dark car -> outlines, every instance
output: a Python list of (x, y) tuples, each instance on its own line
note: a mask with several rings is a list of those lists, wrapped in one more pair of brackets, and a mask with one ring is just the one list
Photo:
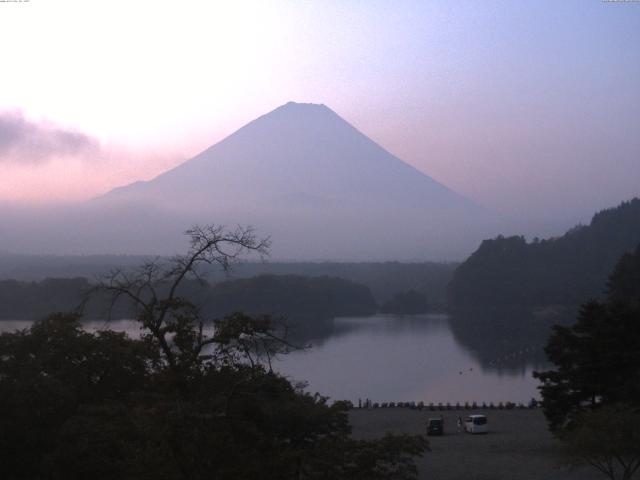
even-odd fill
[(430, 418), (427, 422), (427, 435), (432, 436), (439, 435), (443, 435), (444, 431), (444, 423), (442, 418)]

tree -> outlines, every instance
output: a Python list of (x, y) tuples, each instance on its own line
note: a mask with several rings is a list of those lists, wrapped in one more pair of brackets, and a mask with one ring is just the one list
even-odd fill
[(634, 308), (640, 308), (640, 244), (634, 253), (627, 253), (620, 259), (609, 279), (608, 287), (609, 289), (609, 302), (613, 304), (624, 304), (629, 305)]
[(544, 401), (544, 411), (553, 431), (560, 431), (570, 426), (578, 414), (602, 404), (629, 403), (640, 407), (640, 310), (636, 296), (639, 289), (628, 288), (628, 283), (621, 280), (623, 271), (627, 278), (634, 279), (633, 268), (639, 266), (640, 248), (634, 255), (623, 255), (611, 278), (607, 303), (592, 301), (582, 305), (576, 324), (569, 327), (555, 326), (545, 349), (548, 357), (556, 366), (555, 370), (533, 373), (542, 383), (540, 388)]
[(73, 314), (55, 314), (35, 324), (29, 329), (0, 335), (0, 461), (4, 478), (37, 478), (49, 469), (45, 461), (58, 444), (60, 431), (84, 406), (99, 404), (121, 404), (129, 402), (134, 392), (146, 389), (151, 380), (151, 375), (158, 358), (156, 352), (143, 342), (129, 339), (123, 334), (110, 331), (89, 333), (82, 330), (78, 316)]
[(117, 270), (111, 272), (91, 293), (105, 292), (111, 295), (111, 309), (119, 300), (124, 299), (132, 305), (141, 328), (158, 347), (173, 379), (182, 393), (186, 393), (187, 379), (203, 365), (201, 356), (208, 345), (215, 343), (216, 339), (206, 334), (204, 321), (199, 314), (198, 308), (181, 296), (181, 287), (190, 279), (202, 280), (201, 266), (206, 265), (217, 265), (225, 271), (243, 254), (251, 251), (266, 256), (270, 243), (268, 238), (259, 239), (251, 228), (238, 227), (234, 230), (227, 230), (222, 226), (213, 225), (202, 227), (196, 225), (184, 233), (190, 238), (190, 247), (186, 254), (176, 256), (165, 262), (158, 260), (149, 261), (133, 271)]
[(619, 404), (610, 406), (605, 406), (592, 411), (581, 413), (576, 420), (576, 427), (563, 433), (561, 437), (565, 445), (565, 451), (569, 456), (571, 465), (589, 464), (612, 480), (630, 480), (640, 467), (640, 413), (637, 408)]
[(612, 479), (630, 479), (640, 466), (640, 335), (640, 289), (637, 282), (640, 277), (640, 247), (635, 253), (623, 255), (610, 278), (607, 301), (603, 303), (592, 301), (583, 305), (575, 325), (568, 327), (555, 326), (545, 350), (549, 358), (556, 366), (555, 370), (534, 373), (542, 382), (543, 409), (553, 433), (565, 443), (572, 459), (588, 463)]

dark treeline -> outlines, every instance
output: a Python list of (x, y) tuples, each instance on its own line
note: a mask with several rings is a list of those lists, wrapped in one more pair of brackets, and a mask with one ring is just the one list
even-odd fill
[(24, 281), (38, 281), (48, 278), (74, 278), (83, 277), (92, 279), (105, 274), (116, 268), (128, 268), (135, 267), (149, 260), (150, 256), (134, 255), (40, 255), (16, 254), (0, 250), (0, 279), (12, 279)]
[(501, 237), (484, 241), (477, 250), (462, 264), (457, 268), (448, 287), (448, 305), (455, 307), (507, 305), (516, 306), (565, 305), (578, 305), (588, 298), (599, 298), (605, 288), (608, 275), (622, 254), (632, 250), (640, 243), (640, 199), (633, 199), (614, 208), (596, 213), (589, 226), (577, 226), (561, 237), (544, 240), (537, 239), (529, 243), (522, 237)]
[[(412, 263), (388, 262), (375, 263), (305, 262), (253, 262), (248, 261), (235, 264), (230, 278), (236, 279), (253, 277), (264, 274), (279, 275), (292, 275), (312, 277), (325, 276), (342, 278), (367, 286), (378, 303), (383, 303), (392, 298), (397, 293), (413, 289), (428, 295), (431, 305), (443, 305), (446, 300), (446, 287), (457, 264), (428, 262)], [(91, 280), (107, 273), (114, 268), (130, 268), (148, 261), (150, 257), (115, 255), (75, 256), (19, 255), (0, 253), (0, 279), (12, 279), (24, 281), (40, 281), (46, 278), (74, 278), (83, 277)], [(207, 279), (213, 283), (229, 279), (227, 275), (212, 269), (207, 272), (203, 269), (207, 274)]]
[(221, 282), (211, 287), (206, 309), (217, 317), (237, 310), (253, 314), (262, 314), (296, 316), (311, 314), (327, 318), (342, 316), (369, 315), (374, 313), (379, 309), (368, 287), (343, 279), (324, 276), (320, 277), (305, 277), (294, 275), (261, 275), (256, 277)]
[(90, 285), (86, 278), (78, 278), (58, 279), (48, 279), (38, 282), (25, 282), (14, 280), (0, 280), (0, 319), (20, 319), (33, 320), (43, 318), (52, 312), (63, 311), (75, 311), (80, 307), (85, 293), (89, 291)]
[(291, 337), (298, 342), (306, 342), (325, 337), (334, 332), (334, 317), (371, 315), (377, 312), (378, 307), (368, 287), (344, 279), (329, 277), (305, 277), (294, 275), (260, 275), (255, 277), (221, 282), (200, 293), (203, 312), (210, 317), (221, 317), (232, 312), (241, 311), (256, 315), (266, 314), (283, 319), (289, 328)]
[[(191, 280), (183, 282), (180, 289), (180, 294), (198, 306), (204, 314), (210, 317), (220, 317), (235, 311), (242, 311), (254, 314), (267, 314), (295, 319), (311, 316), (322, 319), (331, 319), (337, 316), (369, 315), (375, 313), (378, 307), (368, 287), (344, 279), (328, 277), (314, 277), (262, 275), (253, 278), (233, 280), (211, 284)], [(0, 281), (0, 318), (11, 319), (35, 319), (42, 318), (52, 311), (80, 311), (80, 306), (86, 318), (103, 318), (108, 312), (107, 300), (96, 293), (91, 300), (83, 305), (83, 300), (92, 289), (91, 283), (85, 278), (67, 279), (46, 279), (40, 282), (21, 282), (14, 280)], [(132, 318), (133, 312), (123, 301), (111, 313), (113, 318)]]
[(399, 292), (392, 298), (383, 304), (380, 308), (380, 313), (409, 315), (414, 314), (421, 314), (426, 313), (429, 309), (426, 295), (415, 290), (409, 290), (405, 292)]
[(234, 268), (233, 275), (248, 277), (264, 273), (281, 275), (326, 276), (342, 278), (361, 284), (369, 288), (377, 302), (381, 304), (393, 298), (396, 294), (410, 290), (415, 290), (426, 295), (432, 308), (440, 307), (446, 304), (446, 287), (452, 277), (453, 272), (458, 265), (457, 263), (440, 263), (430, 262), (408, 263), (395, 262), (369, 263), (340, 263), (336, 262), (282, 263), (243, 263)]

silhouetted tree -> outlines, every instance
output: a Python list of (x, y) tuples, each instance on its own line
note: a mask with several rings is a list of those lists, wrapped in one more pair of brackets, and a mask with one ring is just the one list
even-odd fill
[(609, 304), (620, 304), (629, 306), (633, 308), (640, 308), (640, 244), (634, 253), (626, 253), (619, 261), (609, 279), (608, 285), (609, 293)]
[(261, 255), (266, 255), (269, 247), (269, 238), (258, 239), (252, 229), (239, 227), (234, 230), (227, 230), (222, 226), (195, 226), (184, 233), (190, 238), (190, 248), (186, 254), (176, 256), (168, 260), (157, 259), (146, 263), (132, 271), (114, 270), (95, 288), (93, 292), (107, 292), (111, 297), (111, 307), (123, 299), (134, 308), (136, 319), (150, 340), (157, 345), (170, 372), (181, 391), (185, 393), (187, 379), (201, 370), (203, 349), (217, 341), (205, 331), (205, 322), (195, 305), (180, 295), (180, 288), (190, 279), (202, 280), (200, 266), (216, 264), (226, 271), (239, 256), (248, 252), (256, 252)]
[(636, 407), (631, 407), (621, 404), (608, 406), (580, 414), (576, 419), (576, 426), (561, 436), (565, 446), (565, 452), (569, 455), (570, 463), (576, 466), (585, 464), (590, 465), (612, 480), (630, 480), (640, 467), (640, 413)]
[(551, 429), (567, 446), (572, 458), (588, 463), (612, 479), (629, 479), (640, 466), (640, 367), (640, 291), (637, 287), (640, 276), (640, 247), (635, 253), (622, 256), (611, 277), (607, 301), (603, 303), (592, 301), (583, 305), (577, 323), (570, 327), (555, 327), (545, 350), (557, 369), (534, 374), (542, 383), (543, 408)]
[(76, 415), (81, 406), (95, 404), (119, 404), (127, 402), (132, 392), (145, 388), (159, 359), (157, 353), (143, 342), (129, 339), (123, 334), (110, 331), (91, 333), (83, 331), (76, 315), (55, 314), (42, 321), (36, 323), (29, 329), (11, 334), (3, 333), (0, 337), (0, 460), (3, 478), (39, 478), (48, 468), (44, 461), (58, 443), (58, 434), (68, 420)]
[(544, 399), (544, 410), (552, 430), (559, 431), (570, 425), (576, 414), (601, 404), (628, 403), (640, 405), (640, 311), (638, 300), (638, 291), (622, 278), (628, 278), (631, 285), (638, 273), (640, 248), (635, 253), (623, 256), (615, 269), (611, 279), (607, 303), (591, 301), (583, 305), (576, 324), (570, 327), (555, 326), (545, 351), (557, 368), (546, 372), (540, 372), (533, 374), (542, 381), (541, 392)]

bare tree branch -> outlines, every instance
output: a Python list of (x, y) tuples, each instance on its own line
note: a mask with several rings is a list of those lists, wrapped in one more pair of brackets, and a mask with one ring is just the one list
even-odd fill
[[(204, 351), (211, 348), (218, 341), (215, 335), (209, 337), (205, 334), (204, 321), (196, 307), (179, 296), (179, 290), (188, 277), (204, 284), (204, 273), (199, 269), (203, 265), (217, 265), (227, 272), (242, 254), (257, 253), (262, 259), (269, 254), (270, 238), (258, 238), (252, 228), (238, 226), (230, 231), (221, 225), (195, 225), (185, 232), (189, 239), (189, 248), (186, 254), (178, 255), (166, 260), (158, 258), (148, 261), (133, 270), (113, 270), (99, 281), (96, 292), (106, 292), (109, 297), (109, 319), (119, 301), (125, 299), (132, 304), (136, 318), (158, 344), (166, 362), (178, 378), (184, 370), (190, 368), (201, 359)], [(253, 363), (269, 350), (268, 360), (270, 364), (272, 344), (277, 341), (264, 330), (249, 341), (241, 342), (245, 357)], [(205, 358), (212, 358), (211, 353), (206, 353)]]

